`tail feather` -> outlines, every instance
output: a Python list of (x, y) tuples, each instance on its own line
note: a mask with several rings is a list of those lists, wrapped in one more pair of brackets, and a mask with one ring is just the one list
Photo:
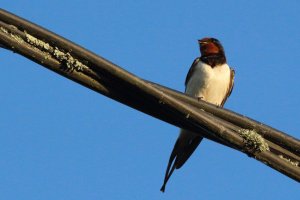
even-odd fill
[(176, 167), (176, 165), (174, 164), (171, 169), (171, 170), (166, 172), (166, 176), (165, 177), (164, 182), (160, 190), (160, 191), (164, 192), (165, 190), (166, 185), (169, 179), (174, 171)]
[[(178, 143), (180, 142), (179, 138), (178, 138), (175, 144), (169, 159), (168, 165), (165, 173), (165, 176), (163, 184), (160, 190), (160, 191), (164, 192), (165, 191), (165, 187), (169, 179), (176, 167), (176, 159), (175, 159), (180, 151), (177, 150), (180, 150), (179, 146), (182, 146)], [(171, 167), (172, 165), (172, 169)]]
[(195, 137), (194, 139), (190, 141), (191, 143), (187, 146), (186, 147), (182, 154), (178, 155), (176, 159), (176, 169), (177, 169), (181, 168), (193, 153), (200, 143), (202, 141), (203, 137), (199, 136), (200, 137)]
[(203, 137), (199, 136), (193, 136), (192, 133), (188, 133), (187, 131), (183, 130), (182, 130), (180, 135), (175, 144), (172, 152), (170, 156), (168, 164), (165, 175), (164, 181), (162, 186), (160, 190), (163, 192), (165, 191), (165, 188), (168, 181), (175, 169), (178, 169), (184, 165), (184, 164), (192, 154), (200, 143), (202, 141)]

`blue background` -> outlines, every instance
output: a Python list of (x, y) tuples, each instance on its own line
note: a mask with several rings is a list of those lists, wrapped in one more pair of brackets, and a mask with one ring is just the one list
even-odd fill
[[(170, 181), (164, 194), (159, 191), (169, 156), (178, 134), (178, 128), (165, 123), (111, 100), (60, 76), (16, 54), (0, 49), (1, 72), (0, 85), (0, 198), (8, 200), (23, 199), (37, 200), (84, 199), (271, 199), (298, 199), (300, 195), (299, 184), (259, 162), (236, 151), (206, 140), (202, 144), (182, 169), (176, 171)], [(2, 8), (6, 9), (65, 37), (106, 58), (138, 76), (181, 91), (184, 90), (184, 79), (193, 59), (199, 55), (197, 39), (209, 36), (218, 38), (225, 47), (228, 63), (236, 69), (235, 88), (225, 107), (253, 118), (300, 138), (299, 120), (300, 116), (299, 96), (300, 19), (299, 14), (300, 4), (297, 0), (283, 1), (276, 0), (256, 1), (214, 1), (210, 0), (164, 1), (145, 0), (141, 1), (128, 0), (90, 1), (42, 1), (32, 0), (28, 1), (6, 1), (1, 4)]]

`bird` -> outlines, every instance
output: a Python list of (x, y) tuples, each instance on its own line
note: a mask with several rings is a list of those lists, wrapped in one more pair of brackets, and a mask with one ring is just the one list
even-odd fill
[[(195, 98), (199, 101), (201, 100), (223, 107), (226, 101), (230, 95), (233, 89), (235, 72), (227, 63), (224, 49), (219, 40), (211, 37), (205, 37), (205, 38), (198, 40), (201, 56), (196, 58), (193, 62), (186, 77), (185, 84), (185, 94)], [(166, 185), (174, 170), (182, 167), (192, 154), (203, 139), (202, 135), (187, 130), (181, 129), (179, 135), (171, 153), (167, 167), (163, 184), (160, 190), (164, 193)]]

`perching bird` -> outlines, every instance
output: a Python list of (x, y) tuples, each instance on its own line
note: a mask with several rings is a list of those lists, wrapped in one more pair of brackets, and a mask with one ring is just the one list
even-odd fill
[[(234, 70), (227, 65), (224, 50), (220, 42), (214, 38), (204, 38), (198, 41), (200, 48), (201, 56), (195, 59), (187, 75), (185, 82), (186, 87), (185, 92), (188, 95), (211, 103), (222, 107), (232, 91), (234, 83)], [(165, 187), (174, 170), (183, 166), (183, 165), (191, 155), (200, 143), (203, 137), (198, 134), (185, 130), (181, 129), (179, 136), (175, 144), (172, 152), (170, 156), (163, 184), (160, 191), (165, 192)]]

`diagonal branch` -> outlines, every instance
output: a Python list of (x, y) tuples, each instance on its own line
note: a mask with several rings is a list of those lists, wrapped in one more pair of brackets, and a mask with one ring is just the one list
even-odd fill
[(110, 98), (157, 118), (176, 126), (196, 132), (201, 132), (203, 136), (209, 139), (240, 151), (262, 162), (297, 181), (300, 181), (300, 141), (284, 133), (251, 119), (225, 109), (223, 109), (202, 101), (198, 101), (181, 93), (148, 81), (143, 80), (137, 77), (114, 64), (63, 38), (40, 27), (3, 10), (0, 10), (0, 46), (18, 53), (43, 66), (61, 75), (85, 86)]

